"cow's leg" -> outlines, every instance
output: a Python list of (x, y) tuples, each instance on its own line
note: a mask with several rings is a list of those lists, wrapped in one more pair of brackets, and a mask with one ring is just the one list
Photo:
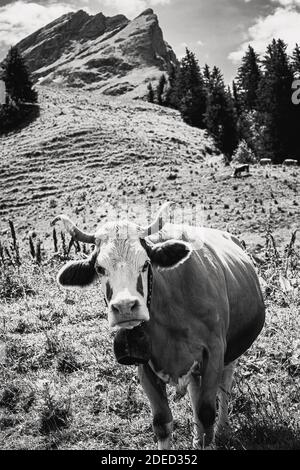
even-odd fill
[(217, 357), (209, 357), (201, 379), (196, 376), (192, 376), (190, 383), (188, 387), (192, 405), (194, 418), (194, 437), (193, 444), (195, 448), (203, 448), (208, 446), (213, 443), (214, 437), (214, 425), (216, 413), (216, 399), (218, 388), (221, 378), (223, 366), (223, 355), (217, 347)]
[(193, 447), (196, 448), (201, 448), (204, 446), (203, 439), (205, 430), (199, 418), (198, 407), (199, 402), (200, 404), (201, 386), (201, 378), (197, 376), (192, 376), (188, 387), (191, 403), (193, 411), (193, 422), (194, 426)]
[(139, 366), (139, 377), (144, 390), (150, 402), (153, 418), (153, 429), (158, 442), (158, 450), (165, 450), (170, 449), (173, 425), (173, 420), (170, 408), (169, 407), (165, 383), (156, 375), (148, 364)]
[(218, 418), (216, 432), (217, 437), (223, 439), (228, 437), (230, 433), (230, 428), (228, 416), (228, 407), (232, 385), (234, 372), (236, 361), (233, 362), (225, 366), (223, 372), (221, 381), (218, 393), (219, 401)]

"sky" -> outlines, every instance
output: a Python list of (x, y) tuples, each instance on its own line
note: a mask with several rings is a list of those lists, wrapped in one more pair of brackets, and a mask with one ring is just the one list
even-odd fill
[(296, 43), (300, 43), (300, 0), (72, 0), (0, 0), (0, 60), (5, 56), (9, 47), (36, 30), (67, 12), (82, 9), (93, 15), (101, 11), (107, 16), (121, 13), (132, 19), (150, 6), (158, 16), (165, 40), (172, 46), (179, 58), (183, 56), (186, 46), (195, 52), (201, 66), (207, 63), (211, 66), (217, 65), (221, 69), (228, 84), (232, 81), (236, 74), (237, 68), (246, 49), (250, 43), (258, 53), (263, 54), (268, 43), (274, 38), (282, 38), (288, 45), (288, 50), (292, 51)]

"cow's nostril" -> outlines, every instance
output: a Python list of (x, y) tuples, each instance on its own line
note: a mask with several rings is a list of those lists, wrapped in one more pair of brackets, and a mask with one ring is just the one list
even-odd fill
[(111, 307), (112, 311), (114, 314), (118, 314), (121, 313), (119, 309), (117, 303), (116, 305), (112, 304)]
[(122, 314), (128, 314), (132, 312), (137, 306), (138, 308), (139, 303), (137, 299), (130, 301), (126, 301), (119, 302), (112, 304), (111, 305), (112, 312), (119, 315)]
[(130, 308), (132, 310), (138, 306), (138, 301), (136, 300), (134, 300), (131, 305)]

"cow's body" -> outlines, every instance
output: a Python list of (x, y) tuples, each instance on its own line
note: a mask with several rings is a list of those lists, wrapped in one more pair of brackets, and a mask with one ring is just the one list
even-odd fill
[[(257, 336), (262, 327), (264, 319), (264, 304), (257, 276), (250, 260), (241, 247), (225, 232), (201, 227), (196, 240), (199, 248), (195, 250), (187, 261), (173, 270), (153, 270), (154, 279), (152, 300), (150, 308), (150, 318), (149, 327), (153, 344), (153, 361), (156, 369), (165, 371), (175, 382), (190, 369), (194, 361), (198, 361), (204, 347), (208, 349), (213, 347), (213, 340), (221, 341), (224, 347), (224, 362), (228, 363), (233, 361), (249, 347)], [(196, 229), (185, 227), (183, 238), (195, 244)], [(162, 240), (168, 239), (168, 227), (163, 231)], [(156, 241), (157, 236), (152, 236), (151, 240)], [(215, 333), (212, 341), (211, 332)], [(168, 344), (167, 350), (164, 344)]]
[[(168, 448), (171, 429), (171, 414), (164, 396), (164, 382), (177, 386), (181, 395), (185, 393), (185, 387), (188, 386), (194, 410), (195, 434), (195, 446), (203, 445), (203, 434), (206, 434), (206, 445), (211, 442), (213, 434), (212, 428), (215, 418), (216, 396), (222, 386), (219, 417), (219, 430), (221, 434), (228, 425), (227, 409), (233, 370), (233, 362), (249, 348), (260, 332), (264, 322), (264, 304), (257, 276), (250, 260), (235, 238), (224, 232), (211, 229), (197, 229), (185, 227), (183, 238), (197, 247), (187, 261), (173, 270), (164, 271), (154, 270), (153, 298), (151, 302), (149, 328), (153, 351), (150, 366), (140, 366), (140, 377), (149, 399), (154, 402), (154, 428), (159, 439), (161, 434), (161, 448)], [(168, 239), (168, 229), (165, 229), (162, 239)], [(152, 371), (161, 380), (160, 385), (152, 375)], [(159, 390), (160, 398), (156, 396), (155, 387)], [(202, 375), (202, 388), (198, 381)], [(158, 241), (157, 236), (153, 236), (152, 241)], [(227, 374), (223, 380), (224, 369)]]
[(296, 166), (298, 165), (298, 161), (294, 159), (286, 159), (285, 161), (284, 159), (283, 165), (288, 166)]
[[(115, 225), (109, 224), (92, 236), (79, 231), (68, 218), (61, 218), (72, 235), (96, 244), (96, 248), (91, 258), (84, 262), (71, 262), (57, 275), (61, 285), (85, 285), (92, 282), (97, 272), (101, 271), (101, 280), (109, 309), (108, 319), (112, 327), (131, 328), (144, 321), (152, 344), (151, 358), (147, 364), (139, 366), (139, 374), (142, 385), (150, 401), (153, 415), (153, 427), (158, 441), (159, 449), (169, 449), (172, 430), (172, 415), (167, 401), (166, 383), (177, 386), (178, 391), (182, 396), (188, 387), (193, 409), (195, 429), (194, 442), (195, 446), (209, 445), (213, 439), (213, 429), (216, 412), (216, 395), (220, 394), (218, 429), (221, 434), (228, 425), (228, 403), (235, 360), (248, 349), (260, 332), (264, 322), (264, 304), (257, 275), (249, 258), (236, 238), (225, 232), (213, 229), (165, 224), (162, 230), (157, 229), (162, 225), (155, 222), (146, 232), (133, 224)], [(151, 291), (147, 285), (148, 262), (151, 262), (153, 285), (151, 298), (145, 301)], [(120, 240), (120, 228), (128, 227), (126, 238)], [(114, 238), (114, 231), (119, 235)]]
[(261, 159), (260, 160), (260, 165), (270, 165), (272, 164), (272, 160), (269, 158), (263, 158)]
[(249, 168), (249, 164), (244, 164), (242, 165), (236, 166), (234, 169), (233, 175), (231, 176), (235, 177), (239, 177), (243, 172), (245, 172), (249, 174), (250, 170)]

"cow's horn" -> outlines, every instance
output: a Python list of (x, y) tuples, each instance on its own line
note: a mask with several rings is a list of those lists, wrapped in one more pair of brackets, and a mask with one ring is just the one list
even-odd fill
[(65, 229), (75, 240), (90, 244), (95, 244), (95, 235), (93, 234), (86, 233), (80, 230), (70, 219), (70, 218), (64, 215), (59, 215), (51, 222), (51, 226), (54, 226), (56, 222), (61, 221), (62, 221)]
[(144, 238), (161, 230), (167, 221), (166, 218), (164, 221), (164, 216), (170, 207), (174, 205), (174, 203), (172, 202), (167, 202), (163, 204), (159, 210), (155, 220), (147, 227), (141, 227), (139, 236), (141, 237), (139, 238)]

